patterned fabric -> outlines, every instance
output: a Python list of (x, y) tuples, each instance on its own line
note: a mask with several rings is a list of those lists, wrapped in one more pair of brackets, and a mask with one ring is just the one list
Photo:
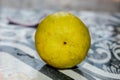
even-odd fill
[(34, 42), (34, 35), (36, 28), (35, 28), (39, 21), (48, 14), (54, 12), (49, 10), (39, 11), (16, 10), (10, 9), (0, 9), (0, 80), (120, 80), (120, 13), (102, 13), (83, 11), (78, 12), (72, 11), (69, 12), (73, 13), (79, 17), (80, 17), (83, 22), (88, 26), (91, 36), (92, 40), (91, 45), (91, 49), (90, 49), (86, 58), (82, 63), (71, 69), (59, 70), (56, 69), (51, 67), (43, 62), (38, 55), (35, 49)]

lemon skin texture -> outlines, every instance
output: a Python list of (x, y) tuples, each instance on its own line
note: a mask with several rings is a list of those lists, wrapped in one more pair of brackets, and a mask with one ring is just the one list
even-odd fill
[(40, 22), (36, 31), (35, 36), (35, 43), (36, 49), (40, 56), (47, 64), (56, 68), (71, 68), (75, 66), (84, 60), (87, 54), (90, 47), (91, 41), (90, 34), (88, 29), (85, 25), (79, 18), (72, 14), (68, 12), (57, 12), (49, 15)]

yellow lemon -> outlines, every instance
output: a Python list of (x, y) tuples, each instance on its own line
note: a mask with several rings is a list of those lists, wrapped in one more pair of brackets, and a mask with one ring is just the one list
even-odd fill
[(72, 14), (68, 12), (57, 12), (49, 15), (40, 22), (36, 31), (35, 36), (35, 41), (36, 49), (38, 52), (40, 56), (45, 62), (51, 66), (55, 67), (56, 68), (70, 68), (75, 66), (81, 62), (83, 60), (84, 60), (90, 47), (90, 41), (91, 41), (89, 32), (87, 28), (84, 24), (79, 18)]

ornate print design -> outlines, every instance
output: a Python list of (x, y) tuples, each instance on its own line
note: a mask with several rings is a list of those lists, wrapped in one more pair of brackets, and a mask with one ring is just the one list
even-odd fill
[[(65, 70), (58, 70), (51, 67), (45, 64), (40, 58), (37, 53), (35, 49), (34, 42), (34, 36), (36, 24), (44, 17), (49, 13), (55, 12), (53, 11), (45, 10), (47, 11), (29, 11), (21, 10), (23, 11), (1, 9), (0, 12), (0, 63), (0, 69), (2, 69), (3, 73), (4, 74), (6, 79), (7, 80), (9, 80), (6, 76), (9, 77), (8, 75), (10, 75), (15, 76), (13, 75), (16, 71), (20, 73), (21, 74), (29, 75), (39, 74), (40, 78), (43, 80), (120, 80), (120, 15), (118, 12), (117, 14), (103, 13), (88, 12), (86, 11), (82, 12), (78, 12), (72, 11), (71, 12), (75, 14), (88, 26), (91, 36), (91, 47), (86, 58), (82, 63), (75, 67), (71, 69)], [(13, 65), (15, 65), (22, 66), (20, 67), (27, 69), (25, 70), (21, 70), (18, 66), (17, 68), (13, 67), (16, 70), (11, 69), (11, 65), (4, 64), (4, 57), (12, 60), (14, 61), (9, 61), (7, 62)], [(36, 78), (29, 77), (29, 80), (38, 80), (38, 78), (34, 77)], [(7, 15), (7, 14), (9, 10), (10, 15)], [(30, 16), (34, 16), (33, 18), (29, 18)], [(25, 65), (23, 66), (19, 65), (21, 64)], [(24, 68), (27, 66), (28, 69)], [(35, 21), (33, 19), (37, 18)], [(33, 24), (29, 25), (28, 24), (32, 23)], [(16, 59), (10, 59), (12, 58), (10, 57), (14, 58)], [(17, 15), (18, 16), (20, 17), (18, 19)], [(11, 55), (11, 57), (9, 56), (7, 55)], [(29, 72), (33, 71), (32, 72), (32, 73)], [(24, 77), (24, 75), (21, 76)]]

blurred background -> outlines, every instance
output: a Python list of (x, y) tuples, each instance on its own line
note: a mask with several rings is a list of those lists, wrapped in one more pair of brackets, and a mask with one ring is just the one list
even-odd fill
[(43, 9), (42, 10), (46, 9), (61, 10), (74, 10), (78, 11), (80, 10), (95, 11), (100, 11), (115, 12), (120, 12), (120, 0), (0, 0), (0, 7), (12, 8), (23, 9), (28, 9), (39, 10)]
[[(53, 80), (120, 80), (120, 0), (0, 0), (0, 80)], [(39, 22), (50, 13), (56, 12), (57, 11), (70, 11), (76, 15), (85, 23), (89, 30), (91, 35), (91, 48), (88, 53), (88, 55), (84, 61), (83, 64), (79, 65), (76, 67), (65, 71), (63, 70), (57, 70), (48, 66), (42, 61), (40, 59), (34, 45), (34, 38), (35, 32)]]

